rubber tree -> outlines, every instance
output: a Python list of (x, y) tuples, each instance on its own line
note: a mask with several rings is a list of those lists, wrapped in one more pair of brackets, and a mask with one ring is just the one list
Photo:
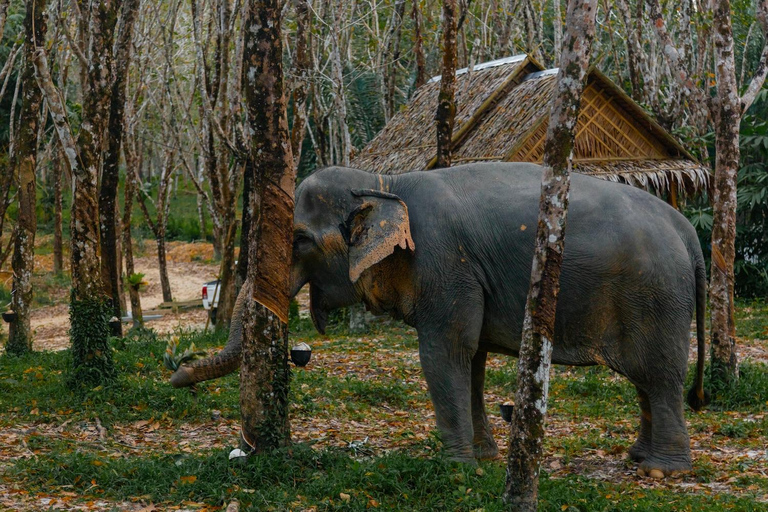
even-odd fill
[(120, 2), (101, 0), (80, 7), (81, 29), (89, 34), (88, 67), (80, 74), (85, 90), (80, 131), (76, 142), (73, 137), (60, 92), (52, 80), (44, 46), (39, 41), (35, 51), (35, 68), (37, 81), (44, 93), (65, 159), (65, 163), (73, 181), (73, 198), (70, 227), (72, 288), (70, 302), (70, 334), (72, 346), (73, 366), (67, 382), (75, 388), (96, 386), (114, 379), (115, 369), (108, 341), (110, 309), (103, 291), (100, 268), (99, 243), (98, 178), (103, 136), (108, 120), (111, 77), (113, 36)]
[(715, 80), (716, 94), (711, 96), (708, 89), (703, 89), (696, 85), (686, 70), (682, 52), (675, 45), (666, 27), (658, 0), (646, 0), (652, 24), (663, 49), (680, 87), (695, 109), (708, 109), (708, 116), (714, 124), (715, 140), (715, 174), (713, 196), (712, 261), (710, 271), (710, 286), (709, 291), (711, 322), (711, 376), (714, 387), (739, 379), (734, 314), (734, 274), (738, 169), (740, 161), (739, 130), (741, 119), (754, 101), (768, 74), (768, 0), (758, 0), (755, 13), (762, 28), (765, 44), (751, 80), (743, 94), (739, 95), (737, 86), (731, 2), (727, 0), (709, 0), (706, 6), (713, 14), (711, 29), (714, 41)]
[(43, 43), (47, 27), (44, 14), (45, 8), (45, 0), (34, 0), (26, 3), (24, 52), (25, 56), (21, 79), (22, 95), (22, 102), (19, 120), (19, 130), (16, 136), (15, 149), (12, 158), (12, 168), (18, 179), (18, 215), (15, 227), (14, 248), (12, 259), (13, 276), (11, 309), (16, 313), (16, 318), (10, 324), (9, 338), (6, 347), (7, 353), (22, 354), (32, 350), (32, 334), (30, 326), (29, 310), (33, 295), (33, 291), (31, 279), (34, 268), (34, 245), (37, 225), (36, 216), (36, 175), (38, 131), (40, 124), (40, 112), (43, 96), (35, 80), (34, 59), (36, 42)]
[(544, 152), (544, 165), (534, 254), (529, 292), (527, 298), (518, 368), (517, 389), (510, 431), (506, 486), (504, 497), (511, 511), (535, 511), (537, 507), (539, 469), (543, 455), (543, 440), (547, 407), (549, 378), (555, 326), (555, 315), (564, 247), (574, 140), (581, 99), (589, 65), (591, 48), (595, 33), (596, 0), (570, 0), (567, 11), (566, 24), (556, 88), (551, 106)]
[[(139, 10), (140, 0), (124, 0), (121, 17), (119, 21), (117, 39), (115, 47), (114, 76), (111, 86), (107, 127), (107, 148), (104, 158), (99, 195), (100, 245), (101, 255), (101, 276), (104, 293), (108, 298), (112, 316), (122, 318), (120, 296), (121, 289), (120, 280), (118, 246), (118, 226), (117, 217), (118, 213), (117, 196), (119, 181), (119, 170), (120, 152), (124, 122), (124, 110), (126, 102), (126, 86), (131, 54), (134, 24)], [(112, 334), (119, 337), (122, 333), (122, 323), (115, 323)]]
[(283, 79), (281, 25), (281, 3), (277, 0), (247, 0), (243, 26), (245, 33), (243, 76), (247, 115), (250, 132), (249, 150), (254, 169), (254, 182), (248, 201), (252, 218), (248, 249), (248, 277), (251, 293), (246, 301), (240, 379), (240, 400), (242, 423), (242, 446), (250, 451), (261, 451), (285, 445), (290, 442), (290, 428), (288, 418), (288, 399), (290, 372), (288, 365), (288, 335), (289, 287), (292, 244), (294, 193), (296, 172), (291, 151)]
[(451, 145), (455, 115), (455, 86), (456, 80), (455, 76), (457, 59), (456, 55), (457, 47), (456, 39), (457, 29), (457, 7), (456, 0), (444, 0), (442, 25), (443, 29), (442, 41), (443, 47), (441, 76), (437, 110), (435, 114), (437, 138), (437, 158), (435, 168), (451, 167)]

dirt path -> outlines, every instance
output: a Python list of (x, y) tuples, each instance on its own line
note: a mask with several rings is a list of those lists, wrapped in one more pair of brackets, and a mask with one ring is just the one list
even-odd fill
[[(215, 279), (219, 271), (219, 263), (212, 263), (213, 251), (211, 244), (171, 242), (169, 246), (168, 257), (168, 273), (174, 300), (181, 301), (201, 298), (201, 290), (204, 283)], [(63, 350), (69, 347), (69, 324), (68, 307), (66, 303), (59, 303), (55, 305), (36, 308), (31, 312), (31, 322), (34, 334), (34, 350)], [(148, 285), (141, 295), (142, 307), (145, 311), (155, 308), (163, 302), (157, 259), (154, 251), (148, 253), (135, 259), (136, 272), (144, 273)], [(167, 333), (182, 328), (203, 329), (208, 314), (202, 309), (192, 309), (175, 314), (170, 311), (161, 318), (147, 322), (147, 326), (153, 328), (159, 333)], [(38, 268), (44, 272), (51, 272), (52, 262), (50, 255), (42, 255), (37, 261)], [(65, 302), (69, 289), (56, 291), (54, 299), (58, 302)], [(147, 241), (148, 249), (151, 242)]]

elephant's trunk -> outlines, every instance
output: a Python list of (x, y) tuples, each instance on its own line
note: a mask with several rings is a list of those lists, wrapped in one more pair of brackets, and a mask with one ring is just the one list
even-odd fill
[(246, 280), (237, 298), (234, 308), (227, 345), (217, 355), (196, 361), (189, 365), (179, 367), (171, 377), (170, 381), (173, 386), (177, 388), (190, 386), (199, 382), (218, 378), (229, 374), (239, 367), (241, 360), (241, 346), (243, 330), (243, 314), (245, 302), (251, 293), (250, 281)]

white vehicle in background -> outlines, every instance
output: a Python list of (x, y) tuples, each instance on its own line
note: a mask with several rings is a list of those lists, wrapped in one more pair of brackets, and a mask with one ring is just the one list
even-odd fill
[(220, 295), (219, 291), (220, 287), (219, 285), (220, 281), (216, 280), (205, 283), (202, 288), (202, 301), (204, 309), (208, 312), (208, 315), (211, 325), (215, 326), (216, 322), (217, 309)]

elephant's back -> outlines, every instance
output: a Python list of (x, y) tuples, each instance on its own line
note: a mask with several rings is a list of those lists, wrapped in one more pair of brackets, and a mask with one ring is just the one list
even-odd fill
[[(643, 311), (662, 316), (677, 310), (690, 321), (695, 287), (691, 259), (680, 231), (691, 225), (669, 205), (642, 190), (573, 173), (566, 229), (565, 252), (557, 317), (559, 334), (568, 333), (558, 344), (556, 357), (562, 361), (583, 365), (594, 355), (582, 352), (591, 340), (621, 337), (617, 330), (628, 319), (635, 323), (639, 304), (649, 304)], [(414, 240), (419, 251), (418, 231), (428, 239), (431, 233), (448, 233), (440, 238), (445, 246), (461, 247), (474, 263), (473, 270), (484, 289), (487, 303), (485, 335), (502, 344), (510, 329), (520, 333), (530, 274), (537, 222), (542, 167), (534, 164), (496, 163), (460, 166), (450, 169), (418, 173), (430, 198), (425, 201), (426, 209), (413, 208), (416, 224), (428, 225), (431, 229), (414, 229)]]

